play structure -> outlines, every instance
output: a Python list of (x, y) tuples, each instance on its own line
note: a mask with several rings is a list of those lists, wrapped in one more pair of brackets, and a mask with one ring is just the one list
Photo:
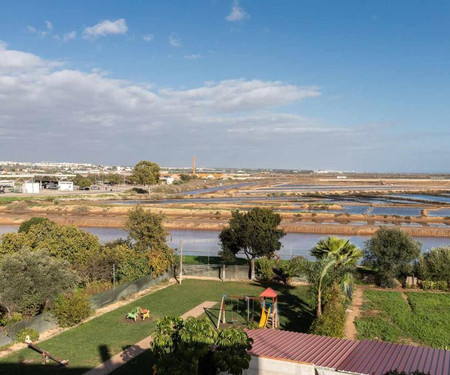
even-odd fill
[(262, 310), (261, 313), (261, 318), (259, 324), (259, 328), (263, 328), (268, 327), (274, 329), (279, 327), (278, 304), (278, 295), (272, 288), (268, 287), (264, 292), (260, 294), (260, 302)]
[(138, 318), (141, 318), (143, 320), (147, 319), (145, 318), (150, 318), (150, 310), (146, 309), (142, 309), (141, 307), (134, 307), (132, 311), (127, 314), (126, 319), (131, 319), (135, 321), (136, 322)]
[(247, 323), (254, 321), (255, 301), (259, 301), (261, 309), (261, 313), (258, 327), (261, 328), (269, 327), (273, 328), (278, 328), (279, 324), (278, 311), (278, 294), (273, 289), (269, 287), (262, 293), (258, 297), (254, 296), (244, 296), (222, 295), (218, 319), (216, 328), (220, 328), (220, 324), (227, 324), (226, 315), (227, 300), (231, 306), (231, 323), (233, 324), (238, 323), (239, 307), (241, 305), (241, 301), (244, 301), (246, 305), (247, 319)]
[(55, 357), (48, 352), (36, 346), (31, 340), (29, 335), (27, 335), (25, 341), (25, 343), (27, 343), (29, 348), (41, 354), (41, 364), (45, 364), (49, 362), (49, 360), (53, 360), (58, 366), (59, 367), (67, 367), (69, 362), (68, 360), (61, 360)]

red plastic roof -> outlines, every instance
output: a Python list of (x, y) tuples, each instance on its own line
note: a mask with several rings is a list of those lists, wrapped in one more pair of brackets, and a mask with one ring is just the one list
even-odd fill
[(450, 375), (450, 351), (417, 346), (409, 346), (377, 341), (362, 340), (362, 341), (342, 339), (285, 331), (268, 329), (248, 330), (249, 335), (254, 341), (249, 354), (256, 356), (262, 356), (308, 363), (341, 371), (363, 374), (384, 375), (387, 371), (396, 369), (408, 373), (416, 370), (433, 375)]
[(273, 298), (277, 297), (278, 295), (272, 288), (268, 287), (267, 289), (260, 294), (260, 297)]

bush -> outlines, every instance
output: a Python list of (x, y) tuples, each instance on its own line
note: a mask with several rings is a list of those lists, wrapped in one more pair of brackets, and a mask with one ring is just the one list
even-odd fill
[(17, 312), (13, 312), (10, 317), (5, 312), (0, 319), (0, 326), (6, 326), (20, 321), (23, 319), (22, 314), (21, 314)]
[(76, 325), (80, 323), (91, 315), (92, 311), (91, 302), (87, 296), (83, 294), (79, 293), (74, 293), (76, 294), (59, 295), (57, 299), (54, 304), (53, 313), (56, 317), (60, 326), (63, 327), (70, 327)]
[(436, 290), (447, 291), (449, 288), (448, 282), (444, 280), (438, 281), (437, 281), (426, 280), (422, 281), (422, 289), (427, 290)]
[(307, 262), (305, 258), (301, 256), (293, 258), (287, 262), (282, 264), (280, 268), (282, 281), (288, 285), (293, 277), (299, 277), (303, 275), (307, 266)]
[(275, 259), (270, 259), (266, 257), (263, 257), (257, 260), (257, 275), (259, 280), (264, 281), (268, 281), (272, 280), (274, 276), (274, 272), (273, 268), (275, 267), (276, 263)]
[(70, 265), (65, 261), (50, 256), (47, 251), (43, 250), (34, 251), (22, 250), (4, 258), (0, 265), (0, 302), (8, 311), (10, 315), (14, 312), (19, 312), (27, 316), (33, 316), (41, 312), (48, 303), (51, 303), (58, 294), (70, 291), (75, 287), (77, 279), (76, 273), (70, 269)]
[(39, 334), (35, 329), (29, 328), (24, 328), (17, 333), (16, 337), (16, 341), (19, 342), (24, 343), (27, 336), (29, 336), (31, 340), (31, 341), (35, 341), (39, 339)]
[(326, 303), (323, 314), (314, 321), (311, 330), (312, 334), (335, 337), (344, 337), (344, 331), (345, 317), (346, 309), (344, 303), (345, 299), (339, 287), (335, 286), (331, 292), (331, 296), (328, 302)]

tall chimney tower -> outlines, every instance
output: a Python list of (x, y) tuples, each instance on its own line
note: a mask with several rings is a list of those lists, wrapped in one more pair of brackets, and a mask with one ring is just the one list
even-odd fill
[(192, 174), (194, 177), (196, 174), (196, 158), (194, 154), (193, 159)]

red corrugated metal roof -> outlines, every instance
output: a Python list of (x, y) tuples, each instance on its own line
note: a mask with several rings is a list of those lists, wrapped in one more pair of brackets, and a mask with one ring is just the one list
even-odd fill
[(361, 341), (334, 338), (287, 331), (267, 329), (247, 330), (250, 337), (254, 340), (252, 349), (248, 353), (257, 356), (263, 356), (309, 363), (322, 367), (332, 368), (338, 371), (353, 372), (353, 373), (381, 375), (391, 370), (410, 372), (417, 370), (432, 375), (450, 375), (450, 351), (423, 347), (402, 345), (378, 341), (365, 340)]
[(272, 288), (268, 287), (267, 289), (260, 294), (260, 297), (273, 298), (277, 297), (278, 295)]

